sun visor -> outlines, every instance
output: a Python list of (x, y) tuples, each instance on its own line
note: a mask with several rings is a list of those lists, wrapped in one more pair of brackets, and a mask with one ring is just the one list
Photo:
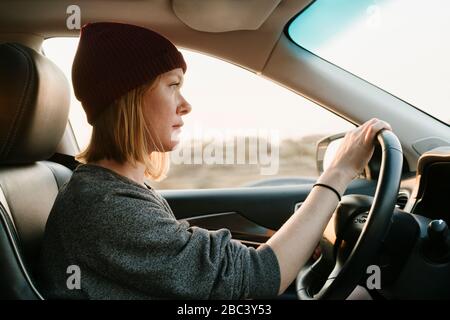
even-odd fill
[(172, 7), (175, 14), (182, 22), (191, 28), (199, 31), (215, 33), (242, 30), (256, 30), (262, 25), (281, 1), (282, 0), (211, 0), (207, 1), (203, 0), (172, 0)]

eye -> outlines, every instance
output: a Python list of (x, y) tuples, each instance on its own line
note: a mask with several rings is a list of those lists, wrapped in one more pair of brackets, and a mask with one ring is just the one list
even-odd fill
[(173, 83), (169, 86), (174, 86), (179, 87), (180, 86), (180, 82), (176, 82), (178, 83)]

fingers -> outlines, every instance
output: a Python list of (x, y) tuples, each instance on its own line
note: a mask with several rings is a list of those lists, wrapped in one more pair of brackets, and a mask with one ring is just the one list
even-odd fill
[(363, 130), (365, 131), (365, 143), (371, 144), (374, 140), (376, 135), (383, 129), (392, 130), (391, 126), (387, 122), (380, 120), (376, 118), (373, 118), (365, 123), (364, 125), (368, 124), (367, 125)]
[(345, 168), (343, 170), (351, 173), (354, 172), (353, 177), (365, 167), (372, 156), (374, 151), (374, 138), (382, 129), (393, 130), (387, 122), (374, 118), (356, 128), (347, 132), (334, 160), (332, 166), (339, 168)]

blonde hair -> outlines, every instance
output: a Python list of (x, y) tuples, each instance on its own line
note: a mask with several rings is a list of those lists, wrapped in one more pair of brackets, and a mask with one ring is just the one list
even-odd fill
[(143, 109), (144, 95), (147, 90), (151, 90), (156, 86), (160, 79), (158, 76), (155, 80), (130, 91), (112, 103), (95, 121), (90, 142), (86, 149), (74, 158), (81, 163), (95, 162), (104, 159), (113, 160), (121, 164), (129, 161), (134, 167), (138, 161), (145, 164), (145, 176), (157, 181), (161, 181), (165, 178), (170, 166), (168, 153), (163, 151), (163, 147), (158, 135), (154, 133), (145, 120)]

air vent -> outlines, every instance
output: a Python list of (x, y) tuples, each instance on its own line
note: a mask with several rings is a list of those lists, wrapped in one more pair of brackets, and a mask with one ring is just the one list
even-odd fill
[(408, 201), (409, 197), (409, 193), (405, 191), (400, 191), (397, 197), (397, 205), (400, 209), (404, 209)]

